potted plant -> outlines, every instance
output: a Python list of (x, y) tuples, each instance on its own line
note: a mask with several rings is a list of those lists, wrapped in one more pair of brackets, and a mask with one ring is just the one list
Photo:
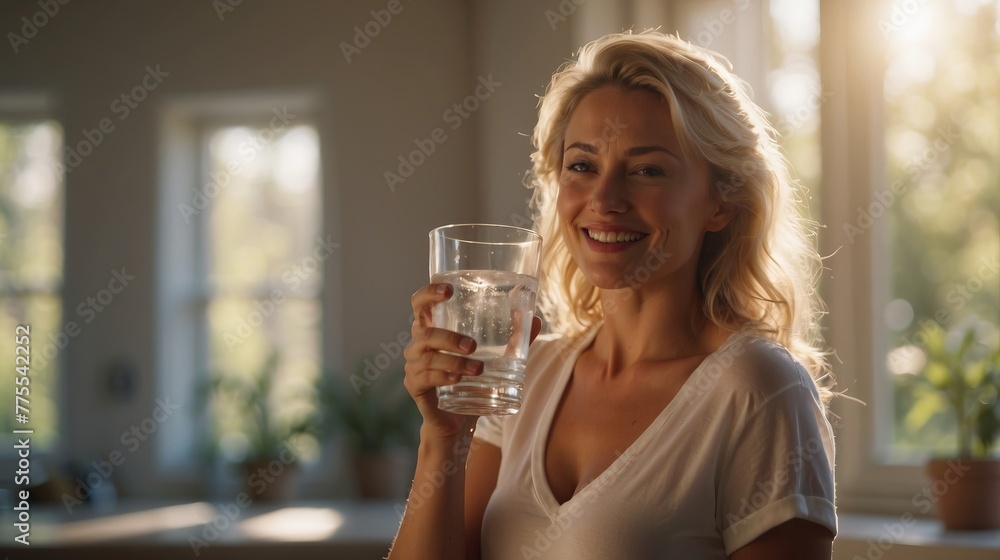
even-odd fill
[[(321, 431), (322, 416), (317, 409), (318, 403), (316, 386), (298, 387), (277, 396), (276, 379), (280, 362), (278, 351), (271, 351), (261, 368), (254, 376), (239, 375), (232, 372), (221, 372), (211, 376), (203, 393), (213, 402), (217, 414), (225, 414), (229, 423), (220, 434), (220, 422), (213, 422), (212, 457), (217, 456), (221, 446), (235, 442), (242, 452), (241, 465), (245, 490), (251, 499), (263, 501), (287, 501), (294, 498), (297, 490), (299, 474), (299, 452), (295, 442), (299, 436), (319, 436)], [(277, 413), (281, 411), (298, 411), (290, 415)]]
[(975, 326), (960, 328), (948, 334), (938, 326), (926, 331), (926, 363), (919, 378), (931, 388), (922, 398), (934, 398), (944, 402), (956, 420), (958, 452), (957, 457), (935, 457), (928, 462), (927, 471), (931, 478), (934, 495), (939, 496), (938, 509), (940, 518), (947, 529), (964, 530), (1000, 528), (1000, 459), (991, 455), (1000, 433), (1000, 348), (987, 346), (978, 340)]
[(365, 360), (367, 368), (350, 377), (337, 373), (327, 374), (321, 393), (324, 412), (330, 415), (325, 423), (328, 433), (341, 433), (352, 455), (352, 460), (360, 494), (363, 499), (392, 499), (405, 498), (409, 486), (418, 438), (420, 414), (402, 385), (403, 371), (399, 370), (382, 371), (371, 367), (371, 360)]

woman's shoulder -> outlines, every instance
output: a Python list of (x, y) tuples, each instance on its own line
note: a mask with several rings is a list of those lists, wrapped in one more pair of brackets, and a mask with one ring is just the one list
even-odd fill
[(713, 356), (713, 366), (725, 374), (719, 376), (719, 380), (725, 389), (766, 400), (794, 388), (802, 387), (816, 394), (816, 385), (806, 368), (780, 343), (761, 335), (748, 332), (741, 332), (733, 335)]

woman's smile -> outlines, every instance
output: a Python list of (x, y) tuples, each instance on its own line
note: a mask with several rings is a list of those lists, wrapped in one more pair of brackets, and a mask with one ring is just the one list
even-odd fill
[(595, 252), (608, 253), (621, 252), (637, 245), (649, 236), (645, 233), (612, 226), (603, 226), (594, 224), (580, 229), (584, 236), (588, 247)]

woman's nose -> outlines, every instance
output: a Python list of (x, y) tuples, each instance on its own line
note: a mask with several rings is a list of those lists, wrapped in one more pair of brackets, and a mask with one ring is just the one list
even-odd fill
[(628, 208), (628, 202), (624, 177), (617, 173), (607, 173), (600, 176), (591, 192), (590, 201), (590, 208), (600, 214), (625, 212)]

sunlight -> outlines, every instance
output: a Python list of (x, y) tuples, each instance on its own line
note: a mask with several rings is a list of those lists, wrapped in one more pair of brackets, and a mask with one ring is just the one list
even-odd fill
[(318, 134), (312, 126), (296, 126), (290, 130), (275, 143), (276, 160), (273, 170), (273, 175), (279, 189), (284, 192), (297, 194), (306, 193), (312, 190), (317, 179), (319, 164)]
[(925, 352), (919, 347), (912, 345), (907, 345), (895, 348), (888, 353), (887, 358), (887, 367), (890, 372), (895, 375), (916, 374), (920, 372), (926, 364), (927, 360)]
[(42, 208), (48, 206), (58, 194), (58, 188), (61, 177), (56, 172), (56, 168), (51, 163), (52, 156), (59, 153), (61, 142), (60, 134), (55, 124), (47, 122), (38, 124), (28, 130), (24, 137), (25, 165), (17, 172), (10, 194), (13, 200), (25, 208)]
[(893, 3), (889, 8), (889, 12), (884, 30), (894, 48), (900, 51), (928, 44), (929, 40), (939, 34), (942, 21), (936, 21), (935, 7), (933, 3), (928, 1), (921, 2), (910, 1)]
[(94, 519), (68, 522), (57, 526), (57, 541), (78, 543), (95, 542), (104, 542), (129, 538), (210, 523), (216, 514), (215, 508), (205, 501), (187, 504), (156, 508), (133, 513), (126, 513)]
[(288, 507), (269, 513), (257, 516), (240, 523), (239, 527), (252, 539), (283, 541), (308, 541), (325, 539), (333, 535), (345, 521), (342, 514), (329, 508), (307, 507)]

